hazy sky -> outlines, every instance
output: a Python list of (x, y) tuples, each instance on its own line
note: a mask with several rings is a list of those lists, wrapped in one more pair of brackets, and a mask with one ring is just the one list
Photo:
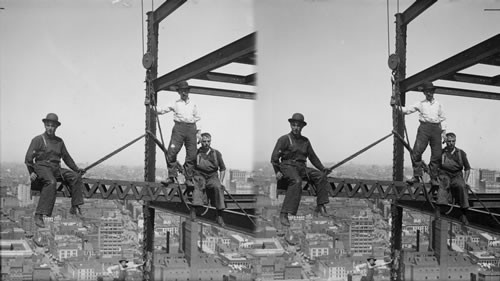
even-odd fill
[[(256, 154), (259, 159), (268, 160), (277, 138), (290, 130), (287, 120), (295, 112), (302, 112), (308, 124), (302, 132), (311, 140), (314, 148), (323, 162), (338, 162), (391, 132), (392, 128), (392, 111), (389, 105), (391, 94), (391, 71), (388, 67), (387, 1), (362, 0), (358, 1), (342, 0), (279, 0), (271, 1), (259, 0), (256, 7), (256, 22), (259, 33), (259, 90), (256, 141)], [(500, 30), (500, 12), (484, 12), (488, 8), (500, 8), (500, 1), (438, 1), (410, 24), (407, 34), (407, 77), (496, 35)], [(448, 120), (449, 130), (457, 133), (457, 146), (467, 151), (472, 168), (489, 168), (500, 169), (500, 140), (499, 117), (500, 101), (434, 95), (444, 106)], [(392, 165), (392, 152), (393, 142), (391, 138), (354, 159), (354, 163)], [(390, 1), (390, 28), (390, 52), (395, 53), (395, 16), (397, 9), (397, 1)], [(418, 112), (406, 117), (411, 146), (414, 141), (418, 125)], [(406, 104), (412, 104), (425, 98), (421, 92), (408, 92)], [(500, 75), (500, 68), (488, 68), (477, 70), (490, 75)], [(399, 1), (399, 11), (403, 12), (413, 1)], [(423, 158), (428, 162), (430, 153), (428, 148)], [(405, 154), (405, 165), (410, 165), (408, 153)], [(490, 87), (490, 91), (500, 92), (497, 87)]]
[[(229, 168), (251, 169), (253, 161), (269, 161), (276, 139), (289, 131), (288, 119), (295, 111), (304, 113), (308, 125), (302, 133), (310, 138), (322, 162), (337, 162), (392, 131), (390, 70), (387, 66), (388, 48), (386, 0), (255, 0), (190, 0), (160, 25), (159, 57), (159, 75), (164, 74), (258, 29), (258, 101), (191, 95), (202, 113), (202, 129), (213, 134), (213, 146), (221, 151)], [(142, 66), (142, 23), (141, 0), (2, 0), (0, 13), (1, 50), (0, 65), (0, 87), (1, 161), (23, 161), (30, 139), (44, 131), (41, 119), (49, 112), (57, 112), (63, 125), (56, 132), (64, 139), (71, 154), (78, 163), (91, 163), (144, 133), (144, 84), (145, 70)], [(410, 24), (408, 32), (407, 77), (499, 33), (500, 12), (485, 12), (484, 8), (499, 8), (500, 1), (439, 1)], [(500, 169), (500, 132), (498, 128), (500, 101), (495, 101), (435, 95), (444, 104), (450, 129), (458, 134), (457, 146), (467, 151), (472, 167)], [(392, 165), (392, 138), (387, 140), (352, 161), (357, 163)], [(144, 141), (140, 141), (103, 164), (144, 165)], [(397, 11), (397, 2), (390, 0), (390, 51), (394, 52), (394, 15)], [(410, 139), (413, 144), (418, 123), (418, 114), (406, 117)], [(162, 129), (167, 142), (172, 128), (172, 114), (161, 116)], [(159, 104), (163, 105), (178, 98), (176, 92), (159, 92)], [(422, 93), (410, 92), (407, 98), (408, 105), (424, 98)], [(414, 1), (399, 1), (399, 11), (403, 11)], [(500, 74), (497, 68), (479, 70), (491, 75)], [(165, 167), (163, 155), (158, 153), (157, 167)], [(151, 10), (152, 1), (144, 1), (144, 12)], [(154, 1), (155, 9), (164, 1)]]
[[(41, 120), (49, 112), (57, 113), (62, 124), (56, 133), (64, 139), (68, 149), (77, 163), (92, 163), (144, 133), (145, 123), (144, 90), (145, 70), (142, 65), (142, 16), (140, 0), (21, 0), (0, 1), (5, 10), (0, 10), (1, 48), (1, 161), (24, 161), (24, 156), (32, 138), (45, 130)], [(177, 68), (255, 31), (252, 2), (248, 0), (189, 1), (160, 24), (159, 55), (159, 76)], [(191, 99), (198, 105), (202, 118), (202, 130), (212, 133), (212, 146), (222, 151), (227, 168), (251, 169), (253, 162), (253, 113), (255, 101), (192, 95)], [(144, 165), (144, 139), (108, 160), (104, 164)], [(160, 121), (166, 142), (168, 142), (173, 124), (172, 114), (161, 115)], [(178, 99), (178, 93), (161, 91), (158, 98), (160, 106)], [(158, 153), (157, 167), (166, 167), (163, 154)], [(151, 10), (152, 1), (144, 0), (144, 13)], [(184, 148), (178, 156), (184, 163)], [(154, 1), (155, 9), (164, 1)]]

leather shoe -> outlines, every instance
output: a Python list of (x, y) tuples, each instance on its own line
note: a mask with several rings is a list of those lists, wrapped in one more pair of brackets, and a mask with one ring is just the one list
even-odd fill
[(45, 227), (43, 219), (43, 215), (41, 214), (35, 214), (35, 222), (36, 226), (41, 227), (39, 228), (43, 228)]
[(416, 176), (412, 177), (409, 181), (408, 179), (407, 182), (408, 184), (412, 184), (419, 183), (420, 181), (420, 177)]
[(72, 206), (70, 209), (70, 214), (80, 216), (82, 216), (82, 212), (79, 206)]
[(219, 224), (219, 226), (224, 227), (226, 226), (224, 221), (222, 217), (222, 215), (217, 215), (216, 220), (217, 224)]
[(316, 217), (318, 217), (320, 215), (324, 217), (328, 217), (329, 216), (326, 210), (326, 208), (324, 204), (319, 204), (321, 205), (317, 205), (314, 211), (315, 218)]
[(165, 181), (161, 181), (161, 185), (162, 183), (163, 185), (167, 186), (171, 184), (175, 183), (175, 179), (176, 178), (171, 177), (167, 178)]
[(288, 214), (286, 213), (280, 213), (280, 221), (283, 226), (290, 226), (290, 223), (288, 218)]
[(466, 226), (469, 225), (469, 222), (465, 214), (462, 214), (460, 218), (461, 223)]

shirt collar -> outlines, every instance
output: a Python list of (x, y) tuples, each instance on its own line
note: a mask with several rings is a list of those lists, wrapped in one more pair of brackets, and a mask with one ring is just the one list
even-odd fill
[(189, 104), (190, 102), (190, 98), (189, 98), (185, 101), (181, 98), (176, 102), (183, 102), (181, 103)]

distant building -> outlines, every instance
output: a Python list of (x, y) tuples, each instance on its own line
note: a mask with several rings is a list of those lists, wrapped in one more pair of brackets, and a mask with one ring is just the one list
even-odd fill
[(120, 255), (122, 250), (123, 238), (123, 222), (121, 218), (109, 217), (103, 217), (100, 222), (98, 235), (99, 239), (99, 248), (101, 255)]
[(34, 203), (34, 199), (32, 198), (31, 197), (31, 186), (23, 184), (19, 184), (17, 188), (17, 198), (19, 201), (19, 206), (21, 207), (25, 207)]
[(372, 216), (351, 216), (350, 233), (350, 251), (353, 253), (366, 254), (370, 254), (372, 251), (372, 247), (374, 236), (374, 232), (375, 228), (373, 218)]
[(348, 273), (352, 272), (353, 268), (352, 261), (347, 258), (340, 258), (342, 259), (328, 260), (322, 260), (318, 261), (317, 266), (318, 270), (317, 271), (320, 277), (327, 279), (331, 281), (342, 281), (347, 280)]

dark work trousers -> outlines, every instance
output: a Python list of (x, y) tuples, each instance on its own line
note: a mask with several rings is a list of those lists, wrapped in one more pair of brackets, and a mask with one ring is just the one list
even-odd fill
[(281, 212), (296, 215), (299, 207), (302, 191), (302, 182), (303, 178), (311, 180), (316, 187), (317, 199), (317, 204), (328, 204), (329, 200), (328, 194), (329, 186), (326, 175), (324, 173), (312, 168), (306, 167), (305, 163), (296, 162), (295, 164), (289, 164), (281, 163), (281, 172), (288, 185), (282, 207)]
[(84, 203), (82, 189), (83, 191), (83, 184), (80, 176), (76, 172), (62, 168), (57, 164), (49, 164), (45, 165), (35, 164), (34, 167), (38, 180), (40, 180), (43, 186), (41, 190), (38, 204), (35, 214), (42, 214), (51, 217), (56, 198), (57, 181), (61, 181), (69, 186), (71, 197), (71, 205), (74, 206), (82, 205)]
[(449, 179), (449, 188), (452, 195), (455, 200), (460, 206), (462, 208), (469, 208), (468, 192), (467, 189), (466, 184), (464, 180), (462, 171), (454, 173), (449, 173), (443, 171), (444, 175), (443, 179), (445, 179), (445, 184), (447, 179)]
[(431, 179), (437, 179), (438, 173), (440, 167), (442, 150), (441, 143), (441, 127), (439, 123), (433, 123), (421, 122), (417, 132), (415, 143), (413, 149), (413, 170), (414, 176), (423, 176), (422, 155), (426, 149), (427, 145), (430, 144), (431, 152), (431, 156), (429, 166), (429, 172)]
[(221, 184), (217, 173), (212, 174), (214, 175), (206, 176), (202, 175), (195, 172), (194, 180), (193, 203), (195, 205), (201, 205), (204, 203), (202, 199), (203, 195), (203, 191), (205, 191), (207, 197), (210, 201), (211, 205), (216, 207), (217, 210), (221, 210), (225, 209), (224, 192), (223, 188)]
[(186, 150), (186, 157), (184, 165), (185, 175), (186, 179), (191, 180), (193, 176), (193, 171), (194, 165), (196, 161), (197, 145), (197, 138), (196, 136), (197, 132), (196, 123), (188, 123), (176, 122), (173, 128), (169, 146), (167, 150), (167, 154), (168, 162), (167, 161), (168, 175), (170, 177), (177, 177), (178, 170), (177, 165), (177, 155), (184, 144)]

